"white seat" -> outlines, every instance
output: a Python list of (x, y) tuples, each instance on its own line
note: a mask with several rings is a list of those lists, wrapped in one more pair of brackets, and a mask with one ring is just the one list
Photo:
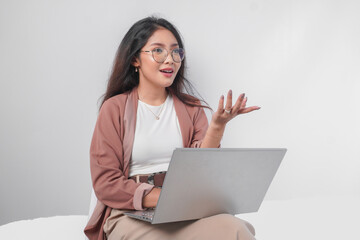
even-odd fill
[[(87, 221), (88, 222), (92, 214), (93, 213), (97, 203), (97, 198), (95, 194), (94, 190), (92, 187), (91, 196), (89, 208), (89, 211)], [(89, 240), (88, 239), (85, 235), (85, 240)]]
[(96, 196), (93, 188), (92, 187), (91, 198), (90, 203), (88, 216), (88, 220), (89, 220), (94, 210), (97, 203), (97, 199), (98, 200)]

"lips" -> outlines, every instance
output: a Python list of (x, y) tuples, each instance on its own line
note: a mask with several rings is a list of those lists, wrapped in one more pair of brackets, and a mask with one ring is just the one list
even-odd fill
[(172, 73), (175, 71), (171, 68), (166, 68), (159, 70), (164, 73)]
[(165, 77), (169, 77), (169, 78), (173, 75), (174, 71), (172, 68), (163, 68), (165, 69), (161, 69), (160, 71)]

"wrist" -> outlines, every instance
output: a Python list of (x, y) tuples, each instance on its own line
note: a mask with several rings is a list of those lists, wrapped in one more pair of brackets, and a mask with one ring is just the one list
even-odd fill
[(224, 125), (218, 124), (211, 122), (213, 123), (210, 123), (209, 127), (206, 134), (209, 137), (214, 140), (219, 141), (222, 139), (224, 133), (225, 127)]
[(153, 188), (150, 192), (150, 193), (143, 197), (142, 204), (143, 208), (151, 208), (156, 207), (158, 199), (160, 195), (161, 189), (155, 188)]
[(225, 126), (227, 125), (223, 124), (216, 123), (213, 121), (211, 121), (209, 126), (209, 130), (210, 129), (215, 132), (221, 132), (223, 133), (225, 129)]

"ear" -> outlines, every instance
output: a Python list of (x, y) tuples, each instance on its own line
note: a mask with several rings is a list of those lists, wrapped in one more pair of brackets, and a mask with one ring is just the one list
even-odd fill
[(138, 58), (134, 57), (133, 58), (131, 64), (135, 67), (139, 67), (140, 66), (140, 62)]

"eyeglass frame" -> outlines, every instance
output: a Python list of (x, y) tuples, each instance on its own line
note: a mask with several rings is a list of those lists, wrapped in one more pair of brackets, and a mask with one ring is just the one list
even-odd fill
[[(185, 50), (182, 48), (176, 48), (172, 50), (171, 50), (170, 54), (174, 62), (179, 63), (180, 63), (184, 60), (185, 56)], [(182, 58), (180, 62), (175, 61), (174, 57), (173, 56), (173, 51), (177, 49), (182, 49), (184, 53), (184, 57)], [(153, 58), (155, 62), (160, 63), (164, 63), (168, 57), (169, 53), (169, 51), (165, 48), (159, 47), (162, 49), (166, 51), (167, 53), (165, 58), (164, 61), (160, 62), (158, 62), (155, 58), (153, 54), (155, 49), (160, 48), (158, 47), (152, 50), (142, 50), (139, 52), (151, 52)]]

